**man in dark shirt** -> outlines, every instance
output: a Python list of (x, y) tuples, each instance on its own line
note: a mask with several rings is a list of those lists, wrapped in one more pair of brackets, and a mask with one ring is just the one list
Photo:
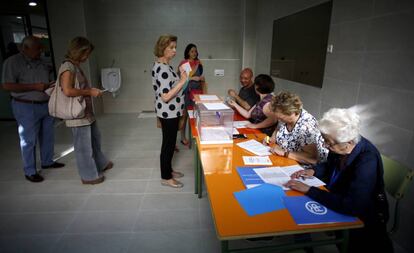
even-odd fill
[(246, 110), (250, 110), (252, 106), (254, 106), (259, 100), (260, 99), (258, 94), (256, 93), (253, 81), (252, 80), (253, 76), (253, 72), (250, 68), (246, 68), (241, 71), (240, 76), (240, 83), (242, 86), (239, 91), (239, 94), (237, 95), (236, 91), (232, 89), (228, 90), (228, 95), (234, 100), (242, 107)]
[(24, 170), (26, 179), (32, 182), (39, 182), (43, 181), (43, 177), (37, 172), (36, 165), (36, 144), (39, 142), (42, 168), (57, 168), (65, 166), (52, 160), (54, 152), (54, 121), (48, 112), (48, 102), (49, 96), (43, 91), (50, 86), (51, 76), (51, 68), (40, 59), (42, 48), (41, 42), (38, 38), (31, 36), (26, 36), (22, 42), (22, 52), (10, 57), (4, 62), (3, 73), (3, 88), (11, 92), (13, 113), (18, 124), (18, 129), (20, 140), (20, 144), (23, 161)]

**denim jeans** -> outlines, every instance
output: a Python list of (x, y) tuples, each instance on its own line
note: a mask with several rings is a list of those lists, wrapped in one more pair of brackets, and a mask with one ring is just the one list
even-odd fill
[(40, 104), (34, 104), (24, 103), (12, 100), (12, 105), (13, 113), (18, 124), (18, 131), (20, 139), (20, 145), (25, 175), (32, 175), (37, 173), (36, 166), (36, 144), (39, 143), (40, 150), (41, 164), (43, 166), (47, 166), (53, 164), (54, 146), (54, 118), (49, 115), (48, 110), (48, 103)]
[(71, 127), (72, 131), (74, 140), (74, 147), (77, 165), (79, 174), (82, 180), (93, 180), (97, 179), (100, 175), (102, 171), (109, 162), (101, 150), (101, 136), (96, 121), (90, 125), (78, 127)]

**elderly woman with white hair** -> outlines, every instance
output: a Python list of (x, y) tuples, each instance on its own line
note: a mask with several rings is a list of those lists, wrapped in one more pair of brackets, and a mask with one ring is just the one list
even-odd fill
[[(325, 113), (323, 117), (319, 122), (319, 128), (325, 140), (324, 145), (330, 150), (327, 161), (319, 164), (313, 168), (299, 171), (292, 175), (292, 179), (285, 185), (292, 189), (303, 193), (331, 209), (338, 212), (359, 217), (364, 223), (364, 228), (358, 229), (352, 229), (350, 233), (349, 252), (393, 252), (392, 243), (386, 232), (386, 225), (388, 218), (388, 204), (384, 190), (383, 167), (380, 153), (372, 143), (360, 135), (360, 120), (358, 115), (349, 109), (340, 109), (334, 108)], [(315, 176), (323, 180), (327, 185), (329, 192), (315, 187), (311, 187), (294, 179), (301, 177), (310, 177)]]

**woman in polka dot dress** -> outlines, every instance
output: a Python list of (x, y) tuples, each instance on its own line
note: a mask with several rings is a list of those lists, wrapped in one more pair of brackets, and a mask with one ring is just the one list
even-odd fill
[(161, 35), (158, 40), (154, 48), (154, 54), (157, 58), (152, 69), (152, 82), (155, 93), (155, 106), (156, 114), (161, 123), (162, 133), (162, 142), (160, 158), (161, 178), (161, 185), (177, 188), (182, 188), (183, 184), (174, 178), (184, 177), (183, 173), (177, 171), (173, 171), (172, 166), (172, 160), (174, 153), (179, 122), (179, 117), (182, 116), (184, 107), (184, 98), (183, 91), (187, 82), (187, 73), (180, 67), (181, 78), (173, 71), (173, 67), (168, 64), (176, 54), (177, 37), (172, 35)]

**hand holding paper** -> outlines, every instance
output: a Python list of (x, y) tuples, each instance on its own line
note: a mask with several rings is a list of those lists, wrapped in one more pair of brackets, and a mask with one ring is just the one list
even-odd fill
[(187, 62), (181, 65), (183, 70), (187, 73), (187, 75), (188, 77), (191, 71), (192, 70), (189, 62)]

